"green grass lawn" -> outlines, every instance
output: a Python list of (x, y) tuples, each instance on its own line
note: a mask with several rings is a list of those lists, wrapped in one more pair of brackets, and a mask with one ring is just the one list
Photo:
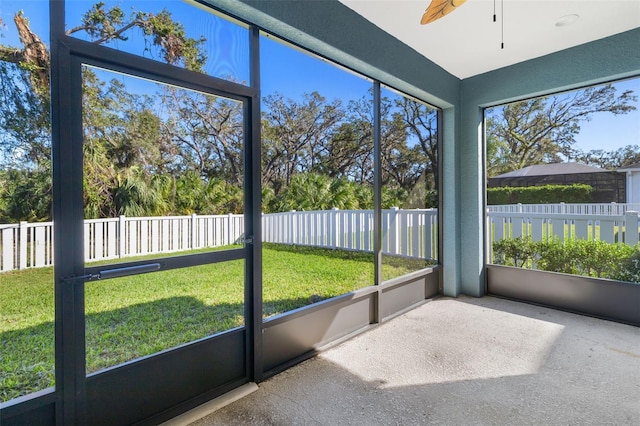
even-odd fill
[[(214, 264), (86, 283), (85, 298), (87, 352), (87, 373), (93, 372), (239, 326), (244, 325), (244, 260)], [(0, 402), (53, 385), (54, 343), (54, 304), (52, 267), (0, 274)], [(373, 283), (373, 254), (365, 253), (266, 244), (263, 253), (263, 284), (264, 316), (268, 317), (368, 286)], [(426, 262), (386, 257), (387, 261), (383, 262), (383, 275), (387, 280), (426, 267)]]

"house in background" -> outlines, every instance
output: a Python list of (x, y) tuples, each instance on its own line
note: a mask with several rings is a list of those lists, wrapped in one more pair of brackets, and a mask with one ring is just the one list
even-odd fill
[[(593, 189), (591, 203), (602, 203), (615, 202), (619, 203), (632, 202), (640, 202), (640, 164), (635, 164), (635, 169), (631, 169), (626, 176), (622, 169), (618, 172), (603, 169), (578, 163), (560, 163), (536, 165), (488, 178), (488, 187), (527, 187), (531, 186), (589, 184)], [(628, 201), (633, 196), (628, 195), (627, 188), (631, 188), (631, 179), (635, 179), (636, 191), (635, 197), (636, 201)], [(635, 173), (634, 177), (630, 174)]]
[(621, 173), (624, 173), (626, 176), (626, 203), (640, 203), (640, 163), (636, 163), (619, 169), (617, 170)]

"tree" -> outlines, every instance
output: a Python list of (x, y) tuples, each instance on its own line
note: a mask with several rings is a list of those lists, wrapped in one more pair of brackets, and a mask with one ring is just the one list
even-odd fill
[[(129, 94), (117, 80), (103, 81), (87, 66), (83, 70), (83, 104), (85, 139), (85, 200), (88, 217), (126, 212), (159, 209), (153, 202), (151, 173), (164, 170), (171, 150), (162, 131), (158, 115), (145, 105), (154, 105), (150, 97)], [(50, 205), (51, 188), (42, 189), (43, 182), (51, 185), (51, 178), (42, 180), (42, 176), (50, 176), (50, 122), (49, 75), (50, 53), (42, 39), (31, 30), (28, 20), (22, 12), (17, 12), (13, 19), (20, 41), (20, 46), (0, 45), (0, 157), (8, 171), (0, 177), (3, 181), (19, 175), (20, 194), (39, 194), (43, 196), (43, 205)], [(97, 44), (108, 44), (115, 41), (125, 42), (134, 29), (140, 30), (145, 41), (145, 51), (167, 63), (200, 72), (207, 58), (201, 47), (206, 39), (189, 38), (182, 25), (172, 19), (171, 14), (164, 9), (158, 13), (132, 11), (128, 15), (118, 6), (107, 8), (103, 2), (97, 2), (82, 16), (80, 25), (67, 30), (65, 34), (79, 36)], [(29, 214), (14, 205), (21, 200), (13, 200), (8, 203), (4, 202), (2, 215), (15, 220), (28, 216), (32, 220), (47, 220), (50, 216), (48, 208), (27, 209)], [(16, 185), (9, 187), (7, 182), (1, 182), (2, 199), (18, 193)], [(0, 31), (6, 27), (0, 22)]]
[(0, 160), (7, 166), (12, 166), (36, 168), (41, 164), (47, 163), (51, 156), (50, 143), (50, 117), (49, 113), (50, 105), (48, 94), (41, 94), (32, 89), (28, 72), (24, 72), (15, 64), (0, 61), (0, 136), (2, 140), (0, 147)]
[(174, 165), (173, 174), (179, 174), (189, 170), (195, 170), (204, 178), (219, 178), (241, 187), (244, 179), (243, 155), (244, 133), (244, 118), (241, 103), (220, 97), (171, 87), (163, 88), (162, 103), (168, 107), (160, 114), (169, 118), (163, 121), (163, 132), (170, 138), (174, 153), (182, 160)]
[(262, 164), (262, 175), (263, 183), (272, 188), (277, 197), (289, 185), (293, 177), (298, 173), (310, 172), (319, 166), (321, 149), (327, 142), (344, 115), (341, 102), (337, 100), (329, 102), (317, 92), (304, 95), (302, 101), (298, 102), (288, 99), (277, 93), (263, 98), (264, 109), (262, 123), (263, 141)]
[(419, 177), (420, 172), (416, 172), (413, 166), (415, 163), (415, 158), (410, 158), (413, 153), (407, 145), (408, 133), (402, 114), (398, 111), (394, 110), (395, 102), (384, 96), (381, 100), (380, 110), (381, 120), (380, 127), (381, 182), (384, 187), (402, 188), (405, 191), (410, 189)]
[[(222, 97), (148, 81), (90, 66), (82, 66), (83, 153), (85, 214), (87, 218), (140, 215), (241, 212), (242, 208), (245, 130), (242, 103)], [(373, 96), (369, 95), (344, 105), (340, 99), (328, 100), (315, 91), (293, 101), (277, 93), (263, 98), (263, 136), (262, 173), (266, 209), (367, 208), (372, 208), (374, 171)], [(23, 13), (17, 13), (13, 18), (21, 40), (20, 46), (0, 46), (0, 136), (3, 140), (0, 156), (7, 173), (0, 173), (0, 207), (40, 220), (49, 220), (48, 208), (26, 208), (27, 214), (6, 201), (8, 170), (19, 173), (22, 193), (43, 194), (43, 206), (50, 205), (50, 187), (43, 191), (40, 176), (50, 176), (49, 49), (31, 29)], [(419, 207), (437, 180), (437, 131), (435, 110), (405, 98), (383, 98), (382, 104), (381, 138), (383, 205), (387, 207), (408, 205)], [(152, 13), (134, 10), (127, 14), (118, 6), (109, 8), (99, 1), (83, 15), (79, 26), (67, 29), (66, 33), (97, 44), (125, 43), (134, 31), (142, 34), (145, 54), (194, 71), (202, 71), (206, 56), (202, 50), (203, 38), (189, 38), (181, 24), (173, 21), (169, 12)]]
[[(277, 95), (268, 99), (269, 111), (263, 116), (263, 171), (266, 211), (298, 209), (312, 210), (352, 205), (341, 200), (339, 195), (332, 196), (328, 190), (339, 192), (346, 188), (338, 184), (343, 182), (369, 196), (357, 197), (360, 208), (371, 208), (372, 189), (374, 176), (373, 109), (373, 96), (367, 96), (349, 102), (345, 109), (337, 102), (327, 103), (317, 94), (305, 95), (303, 102), (295, 102)], [(410, 99), (384, 97), (381, 101), (381, 163), (382, 203), (385, 208), (393, 206), (425, 207), (427, 197), (432, 195), (437, 177), (437, 111)]]
[(581, 123), (590, 119), (594, 113), (624, 114), (636, 109), (632, 104), (637, 99), (629, 89), (618, 95), (614, 86), (608, 84), (576, 91), (566, 95), (532, 99), (513, 103), (493, 110), (487, 116), (487, 166), (489, 176), (520, 169), (531, 165), (558, 162), (565, 158), (575, 158), (575, 135), (579, 133)]
[(366, 191), (361, 190), (362, 186), (344, 178), (332, 178), (328, 176), (309, 172), (296, 174), (280, 198), (274, 199), (268, 207), (268, 211), (315, 210), (329, 210), (333, 208), (344, 209), (361, 209), (372, 208), (372, 192), (370, 188)]
[(576, 157), (577, 160), (586, 164), (591, 165), (606, 169), (613, 170), (635, 164), (640, 163), (640, 146), (636, 145), (628, 145), (613, 151), (597, 150), (592, 150), (586, 153), (579, 153)]
[[(170, 12), (165, 9), (156, 14), (133, 10), (128, 17), (119, 6), (105, 8), (105, 2), (97, 2), (82, 16), (81, 25), (67, 30), (66, 35), (85, 34), (90, 41), (97, 44), (104, 44), (116, 41), (126, 41), (130, 32), (135, 28), (141, 29), (144, 37), (151, 38), (148, 47), (156, 50), (156, 54), (169, 64), (181, 66), (194, 71), (201, 71), (207, 57), (201, 47), (206, 39), (202, 38), (197, 40), (186, 36), (185, 30), (182, 24), (172, 20)], [(10, 90), (3, 90), (4, 99), (2, 113), (20, 111), (34, 111), (34, 95), (48, 107), (42, 110), (48, 112), (50, 51), (38, 35), (31, 30), (27, 19), (21, 11), (14, 14), (14, 21), (22, 47), (0, 45), (0, 62), (3, 66), (0, 70), (0, 76)], [(30, 97), (24, 99), (24, 93), (28, 93)], [(14, 108), (7, 111), (3, 108)]]
[(39, 221), (50, 216), (51, 206), (51, 175), (38, 170), (18, 169), (9, 169), (4, 171), (0, 171), (0, 223), (6, 222), (27, 221)]
[(319, 148), (319, 161), (315, 164), (314, 171), (325, 174), (333, 178), (344, 178), (362, 184), (372, 184), (373, 180), (373, 117), (372, 96), (367, 96), (349, 102), (344, 112), (344, 119), (336, 125), (329, 138), (324, 139)]
[(438, 117), (437, 110), (426, 105), (408, 98), (403, 97), (395, 102), (401, 109), (402, 117), (406, 125), (407, 132), (417, 140), (417, 144), (415, 149), (417, 157), (415, 161), (424, 169), (424, 172), (430, 175), (430, 179), (424, 178), (427, 186), (426, 190), (435, 190), (439, 179), (438, 172)]
[(171, 210), (173, 214), (188, 215), (195, 213), (200, 214), (213, 214), (230, 213), (239, 214), (243, 213), (244, 200), (242, 187), (238, 186), (217, 178), (210, 179), (205, 182), (196, 171), (190, 171), (179, 177), (170, 183), (167, 187), (170, 193), (164, 195), (164, 199), (169, 200), (172, 206)]

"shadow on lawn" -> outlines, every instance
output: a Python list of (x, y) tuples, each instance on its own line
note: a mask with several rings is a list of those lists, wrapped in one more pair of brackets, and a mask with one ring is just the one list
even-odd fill
[(263, 243), (263, 248), (278, 251), (299, 254), (316, 255), (343, 260), (354, 260), (372, 262), (374, 261), (374, 254), (371, 252), (341, 249), (337, 248), (336, 249), (307, 246), (285, 244), (273, 243)]
[[(93, 372), (174, 347), (244, 325), (244, 305), (240, 303), (223, 303), (208, 305), (193, 297), (180, 296), (103, 312), (87, 314), (86, 322), (87, 373)], [(54, 322), (47, 322), (28, 328), (0, 333), (0, 403), (54, 385)], [(264, 303), (264, 311), (272, 315), (315, 303), (326, 298), (315, 295), (293, 299), (282, 299)]]
[[(374, 255), (372, 252), (342, 249), (336, 248), (336, 249), (307, 246), (293, 245), (273, 243), (263, 243), (263, 247), (271, 250), (298, 254), (315, 255), (336, 259), (361, 261), (374, 263)], [(414, 270), (419, 270), (431, 266), (437, 265), (437, 260), (433, 259), (412, 258), (400, 255), (395, 255), (383, 254), (383, 264), (396, 268), (404, 268)]]

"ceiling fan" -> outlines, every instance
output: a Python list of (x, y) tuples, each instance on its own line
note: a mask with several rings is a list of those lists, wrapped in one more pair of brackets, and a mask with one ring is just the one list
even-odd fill
[[(424, 25), (428, 24), (447, 15), (466, 2), (466, 0), (432, 0), (422, 16), (421, 20), (421, 24)], [(501, 49), (504, 49), (504, 13), (501, 13)], [(494, 5), (493, 22), (497, 21), (496, 17), (495, 4), (496, 0), (494, 0)], [(501, 0), (502, 7), (504, 7), (504, 0)]]
[(448, 14), (466, 2), (466, 0), (432, 0), (430, 4), (425, 11), (421, 19), (421, 24), (425, 25), (438, 19)]

